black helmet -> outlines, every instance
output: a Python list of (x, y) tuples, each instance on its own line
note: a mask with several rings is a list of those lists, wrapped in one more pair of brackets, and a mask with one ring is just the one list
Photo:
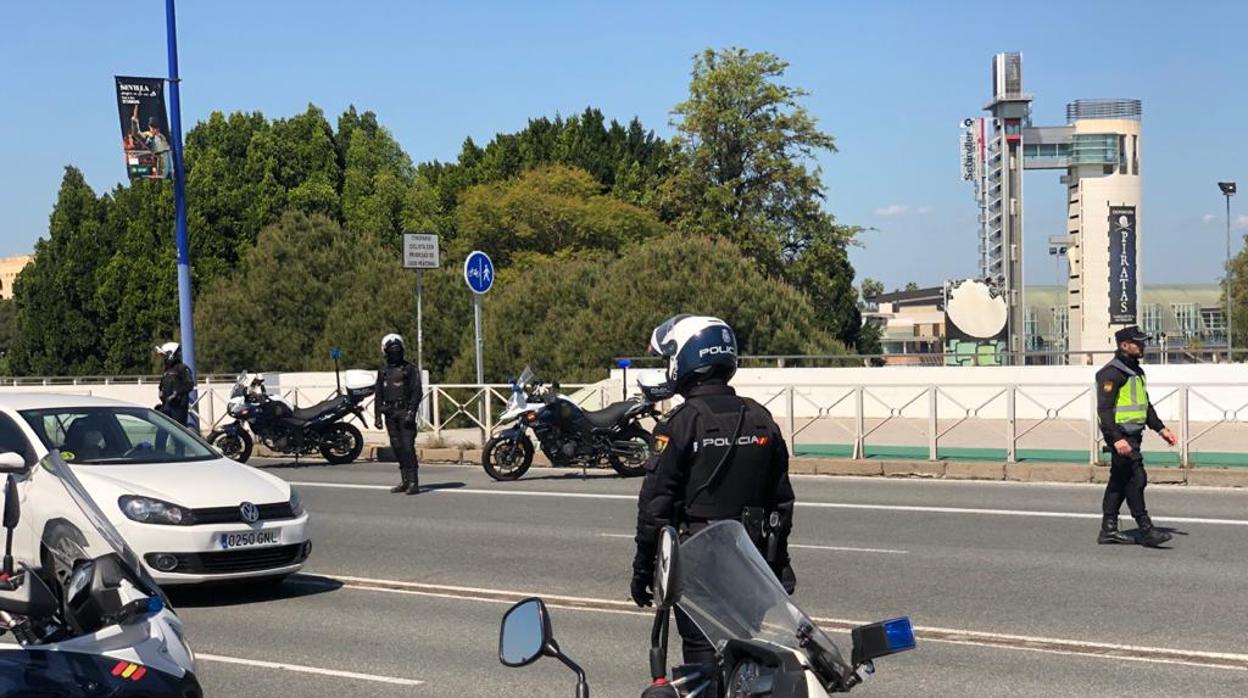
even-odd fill
[(672, 317), (654, 329), (651, 337), (649, 349), (652, 354), (667, 357), (666, 380), (673, 390), (681, 390), (689, 381), (716, 375), (728, 380), (735, 374), (738, 363), (738, 351), (735, 333), (725, 321), (713, 317), (682, 314)]

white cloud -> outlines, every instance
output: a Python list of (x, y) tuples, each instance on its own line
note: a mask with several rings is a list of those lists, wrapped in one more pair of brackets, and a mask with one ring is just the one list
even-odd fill
[(1232, 227), (1235, 229), (1248, 229), (1248, 214), (1240, 214), (1235, 217), (1232, 222)]
[(875, 214), (882, 217), (891, 217), (903, 215), (909, 212), (911, 206), (903, 204), (891, 204), (889, 205), (875, 210)]
[(1206, 213), (1201, 217), (1202, 223), (1207, 224), (1214, 222), (1218, 217), (1214, 214), (1210, 213)]
[(930, 206), (924, 205), (917, 208), (915, 212), (919, 215), (926, 215), (932, 213), (934, 209)]

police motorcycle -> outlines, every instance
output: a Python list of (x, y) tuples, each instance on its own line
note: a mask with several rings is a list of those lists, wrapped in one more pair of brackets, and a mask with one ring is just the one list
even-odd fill
[[(202, 698), (203, 693), (195, 675), (195, 656), (185, 640), (182, 624), (158, 586), (144, 570), (138, 558), (96, 504), (57, 451), (27, 471), (22, 463), (23, 495), (27, 510), (23, 521), (15, 476), (9, 474), (5, 488), (3, 524), (6, 531), (5, 552), (0, 580), (0, 634), (10, 634), (18, 644), (0, 645), (0, 696)], [(31, 543), (26, 549), (40, 549), (42, 561), (37, 569), (24, 561), (15, 564), (12, 555), (15, 534)]]
[(635, 477), (644, 474), (644, 464), (654, 449), (654, 436), (639, 423), (641, 419), (658, 417), (655, 395), (644, 385), (641, 396), (612, 404), (599, 411), (585, 411), (571, 398), (561, 393), (557, 382), (548, 385), (538, 380), (530, 367), (526, 367), (519, 377), (511, 383), (511, 396), (491, 438), (483, 449), (482, 464), (486, 472), (497, 481), (517, 480), (531, 467), (535, 447), (528, 434), (530, 430), (552, 465), (556, 467), (580, 467), (583, 475), (586, 469), (610, 467), (623, 477)]
[(266, 390), (263, 375), (244, 372), (238, 376), (227, 404), (227, 413), (236, 420), (210, 433), (207, 440), (230, 459), (244, 464), (250, 457), (254, 448), (253, 435), (272, 451), (299, 457), (319, 452), (330, 464), (352, 463), (362, 452), (364, 441), (361, 430), (345, 420), (352, 414), (368, 427), (361, 404), (373, 395), (375, 387), (375, 373), (362, 370), (347, 370), (344, 379), (339, 378), (336, 393), (326, 400), (306, 408), (297, 408), (279, 395), (270, 395)]
[[(905, 617), (852, 628), (853, 650), (848, 663), (832, 640), (787, 595), (739, 521), (724, 520), (712, 524), (680, 543), (673, 527), (661, 531), (653, 590), (656, 606), (649, 656), (652, 682), (641, 698), (726, 697), (821, 698), (851, 690), (875, 673), (874, 660), (916, 647), (911, 621)], [(544, 656), (558, 659), (577, 673), (576, 698), (589, 698), (585, 672), (564, 654), (554, 637), (548, 611), (540, 598), (531, 598), (514, 605), (504, 617), (500, 628), (499, 659), (507, 667), (524, 667)], [(671, 610), (677, 606), (691, 617), (715, 647), (717, 665), (709, 676), (701, 666), (680, 666), (668, 671), (667, 650)]]

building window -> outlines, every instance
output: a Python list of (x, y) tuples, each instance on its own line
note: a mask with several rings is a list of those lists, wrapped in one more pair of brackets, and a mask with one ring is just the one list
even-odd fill
[(1176, 319), (1177, 329), (1180, 335), (1190, 338), (1198, 334), (1200, 327), (1200, 317), (1195, 303), (1183, 303), (1181, 304), (1173, 304), (1172, 309)]
[(1158, 335), (1162, 330), (1161, 308), (1160, 304), (1153, 303), (1151, 304), (1144, 304), (1142, 308), (1142, 328), (1145, 333), (1152, 335)]
[(1024, 323), (1025, 343), (1028, 351), (1035, 351), (1039, 349), (1041, 342), (1041, 338), (1039, 335), (1038, 320), (1036, 310), (1033, 306), (1026, 306), (1024, 309)]
[(1068, 335), (1069, 323), (1069, 309), (1065, 306), (1056, 306), (1050, 308), (1052, 322), (1051, 326), (1054, 333), (1054, 343), (1059, 347), (1063, 345), (1065, 340)]
[(1138, 136), (1132, 136), (1132, 175), (1139, 175), (1138, 139)]
[(1216, 307), (1212, 308), (1201, 308), (1200, 315), (1202, 327), (1202, 335), (1205, 339), (1225, 342), (1227, 329), (1225, 311), (1221, 308)]

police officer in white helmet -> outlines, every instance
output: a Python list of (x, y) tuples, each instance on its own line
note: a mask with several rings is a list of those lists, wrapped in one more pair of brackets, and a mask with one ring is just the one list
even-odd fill
[(401, 479), (399, 484), (391, 489), (392, 493), (418, 494), (420, 490), (418, 479), (418, 463), (415, 445), (418, 410), (423, 397), (423, 389), (421, 377), (416, 367), (404, 359), (404, 339), (398, 334), (391, 333), (382, 338), (381, 347), (386, 361), (378, 372), (374, 401), (375, 427), (381, 430), (383, 423), (388, 433), (391, 447), (399, 464)]

